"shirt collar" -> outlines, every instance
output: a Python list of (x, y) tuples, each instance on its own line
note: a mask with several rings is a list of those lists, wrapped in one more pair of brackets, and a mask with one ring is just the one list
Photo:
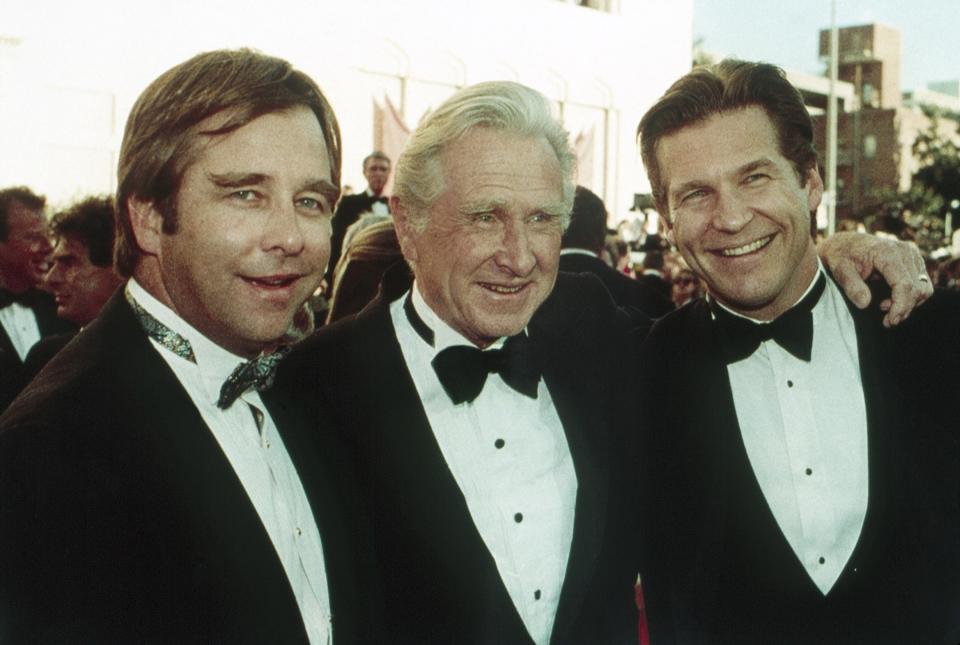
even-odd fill
[(570, 248), (561, 249), (560, 254), (561, 256), (568, 255), (584, 255), (592, 257), (600, 257), (595, 253), (586, 249), (578, 248), (574, 248), (572, 247)]
[[(243, 357), (234, 354), (216, 344), (197, 330), (166, 305), (159, 301), (138, 283), (135, 279), (131, 278), (126, 285), (128, 292), (138, 304), (161, 323), (190, 342), (196, 361), (196, 366), (200, 372), (208, 400), (215, 405), (219, 397), (221, 387), (238, 365), (246, 361)], [(177, 360), (185, 360), (177, 356)], [(165, 352), (170, 350), (160, 349)]]
[[(475, 347), (473, 343), (451, 327), (440, 318), (426, 302), (422, 296), (416, 280), (411, 288), (411, 303), (414, 309), (424, 322), (434, 333), (434, 352), (438, 353), (447, 347), (458, 345), (464, 345)], [(507, 338), (502, 336), (485, 349), (500, 348)]]

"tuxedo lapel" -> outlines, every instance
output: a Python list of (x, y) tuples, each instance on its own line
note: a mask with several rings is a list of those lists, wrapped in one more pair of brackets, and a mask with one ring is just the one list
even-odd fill
[[(148, 474), (165, 493), (165, 500), (189, 534), (188, 542), (200, 541), (203, 558), (198, 557), (195, 584), (239, 591), (238, 597), (249, 597), (251, 615), (264, 615), (263, 603), (268, 606), (278, 642), (297, 642), (304, 640), (305, 632), (299, 610), (276, 550), (236, 473), (184, 388), (143, 332), (121, 293), (110, 304), (99, 334), (115, 348), (119, 382), (126, 383), (125, 414), (139, 423), (141, 440), (151, 444), (145, 454), (156, 456), (150, 464), (157, 470)], [(198, 616), (198, 624), (204, 624), (203, 616)]]
[[(561, 642), (576, 622), (597, 565), (608, 519), (608, 501), (610, 481), (608, 434), (600, 429), (608, 421), (603, 415), (609, 408), (601, 404), (603, 393), (597, 390), (604, 385), (586, 377), (583, 354), (575, 350), (577, 339), (560, 336), (558, 329), (579, 329), (578, 310), (571, 307), (569, 311), (540, 313), (531, 322), (530, 328), (536, 354), (543, 368), (543, 376), (561, 422), (577, 478), (577, 489), (574, 518), (574, 532), (553, 632), (553, 642)], [(555, 325), (557, 315), (567, 317), (563, 325)], [(556, 351), (562, 347), (570, 351)]]

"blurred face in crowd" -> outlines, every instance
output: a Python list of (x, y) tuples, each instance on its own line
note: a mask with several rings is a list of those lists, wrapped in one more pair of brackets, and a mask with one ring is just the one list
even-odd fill
[(817, 209), (824, 187), (815, 168), (800, 178), (791, 163), (781, 154), (774, 126), (762, 108), (752, 107), (720, 113), (662, 138), (656, 152), (666, 187), (670, 216), (670, 236), (693, 271), (703, 278), (711, 294), (730, 308), (758, 319), (773, 319), (795, 303), (812, 281), (818, 266), (810, 229), (809, 211)]
[[(162, 284), (156, 296), (195, 328), (221, 346), (241, 356), (251, 356), (272, 348), (290, 327), (295, 312), (318, 286), (329, 257), (332, 208), (338, 193), (332, 182), (330, 158), (317, 117), (305, 106), (267, 114), (227, 134), (201, 138), (196, 160), (186, 169), (176, 201), (179, 229), (172, 235), (161, 233), (160, 216), (150, 204), (141, 210), (147, 215), (133, 215), (139, 245), (156, 258), (156, 269)], [(225, 117), (216, 114), (201, 125), (203, 130), (215, 130)]]
[(365, 163), (363, 173), (368, 183), (370, 190), (376, 195), (381, 194), (389, 178), (391, 166), (388, 160), (380, 158), (371, 158)]
[(90, 261), (88, 248), (81, 240), (62, 235), (57, 241), (52, 256), (52, 267), (45, 277), (46, 286), (53, 294), (56, 300), (58, 316), (82, 326), (87, 324), (93, 320), (122, 281), (114, 272), (111, 266), (103, 267), (97, 266)]
[(699, 281), (693, 272), (687, 269), (679, 269), (674, 272), (672, 280), (672, 299), (674, 303), (678, 307), (690, 300), (699, 296)]
[(40, 211), (31, 209), (14, 200), (11, 204), (8, 214), (8, 232), (6, 241), (0, 241), (0, 278), (4, 287), (16, 293), (20, 293), (37, 285), (48, 268), (51, 245), (47, 235), (46, 226)]
[(480, 348), (499, 338), (520, 333), (553, 288), (558, 268), (563, 210), (563, 176), (558, 158), (544, 137), (527, 137), (476, 126), (441, 152), (444, 191), (427, 210), (427, 224), (418, 232), (401, 212), (398, 229), (404, 255), (413, 266), (417, 286), (427, 303), (449, 325)]

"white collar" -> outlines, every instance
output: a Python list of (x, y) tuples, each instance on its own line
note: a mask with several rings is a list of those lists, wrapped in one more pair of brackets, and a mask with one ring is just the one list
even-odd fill
[(560, 254), (561, 256), (568, 255), (584, 255), (597, 258), (598, 254), (595, 253), (586, 249), (572, 247), (570, 248), (561, 249)]
[[(213, 342), (141, 286), (135, 279), (131, 278), (127, 284), (126, 290), (140, 306), (161, 323), (187, 340), (190, 344), (204, 384), (206, 396), (214, 406), (219, 398), (222, 385), (238, 365), (248, 360), (243, 357), (236, 355)], [(172, 353), (178, 360), (187, 361)], [(170, 351), (164, 348), (160, 351)]]

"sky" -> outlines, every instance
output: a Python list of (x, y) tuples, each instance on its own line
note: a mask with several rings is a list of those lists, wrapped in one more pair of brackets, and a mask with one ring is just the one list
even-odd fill
[[(818, 59), (819, 31), (830, 27), (831, 0), (694, 0), (693, 38), (702, 38), (704, 49), (714, 54), (771, 62), (789, 70), (819, 74), (825, 69)], [(925, 88), (928, 82), (960, 79), (960, 2), (956, 0), (836, 0), (837, 23), (839, 27), (879, 22), (899, 30), (901, 35), (901, 89), (906, 90)]]

